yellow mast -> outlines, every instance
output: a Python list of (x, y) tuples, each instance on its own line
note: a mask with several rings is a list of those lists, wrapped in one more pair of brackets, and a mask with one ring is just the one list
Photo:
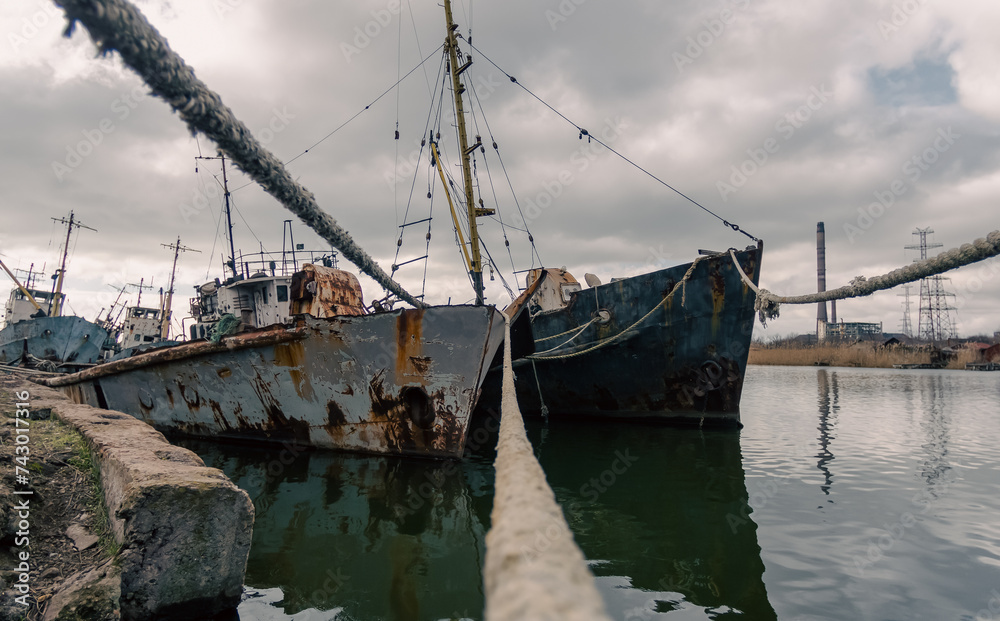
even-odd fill
[(477, 217), (492, 214), (493, 210), (476, 208), (474, 198), (471, 167), (471, 153), (481, 146), (481, 140), (477, 139), (476, 143), (469, 148), (462, 95), (465, 90), (459, 76), (473, 63), (469, 57), (464, 65), (458, 66), (459, 56), (456, 31), (458, 27), (452, 20), (451, 0), (444, 0), (447, 26), (447, 33), (445, 48), (449, 56), (450, 73), (452, 77), (457, 121), (459, 133), (459, 144), (461, 152), (466, 206), (468, 215), (471, 252), (470, 272), (476, 294), (476, 305), (484, 305), (484, 289), (480, 245), (477, 227)]
[(172, 298), (174, 291), (174, 284), (178, 259), (180, 251), (189, 251), (200, 252), (200, 251), (182, 246), (179, 235), (175, 244), (161, 244), (161, 246), (174, 250), (174, 256), (173, 265), (168, 290), (165, 297), (161, 300), (160, 317), (160, 337), (164, 340), (168, 339), (171, 316)]

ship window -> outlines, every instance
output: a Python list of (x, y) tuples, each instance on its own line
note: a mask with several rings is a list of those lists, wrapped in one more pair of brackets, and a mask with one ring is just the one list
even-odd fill
[(153, 336), (144, 336), (143, 338), (144, 342), (153, 342), (154, 338)]
[(135, 341), (140, 341), (140, 335), (136, 334), (134, 338)]
[(190, 332), (192, 340), (196, 340), (198, 338), (197, 335), (197, 326), (191, 326)]
[(277, 285), (277, 302), (288, 302), (288, 287), (285, 285)]

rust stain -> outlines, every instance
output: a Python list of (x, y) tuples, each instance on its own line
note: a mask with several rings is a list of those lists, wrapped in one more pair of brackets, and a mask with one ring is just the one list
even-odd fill
[(118, 374), (137, 369), (152, 367), (158, 367), (167, 363), (190, 360), (199, 357), (220, 352), (229, 352), (255, 348), (303, 339), (307, 336), (304, 327), (288, 328), (278, 325), (251, 332), (243, 333), (224, 338), (219, 344), (208, 341), (198, 341), (183, 343), (174, 346), (155, 349), (137, 354), (129, 358), (102, 364), (76, 373), (41, 379), (37, 382), (52, 387), (58, 387)]
[(185, 385), (177, 381), (177, 384), (181, 398), (186, 404), (189, 410), (194, 411), (199, 410), (201, 406), (200, 397), (196, 389), (190, 389)]
[(222, 411), (222, 409), (219, 403), (213, 400), (209, 400), (209, 404), (212, 411), (214, 420), (221, 429), (226, 431), (230, 431), (231, 427)]
[(432, 361), (431, 357), (410, 357), (409, 361), (418, 374), (425, 375), (431, 367)]
[(274, 350), (274, 361), (275, 365), (283, 367), (297, 367), (302, 365), (305, 360), (304, 347), (302, 342), (294, 342), (290, 343), (280, 343), (275, 345)]
[(336, 444), (342, 443), (345, 436), (345, 427), (347, 423), (346, 417), (339, 405), (334, 401), (330, 400), (327, 404), (327, 423), (324, 428)]
[(330, 400), (327, 404), (327, 415), (328, 425), (333, 426), (341, 426), (347, 423), (346, 417), (339, 405), (334, 401)]
[(712, 336), (716, 337), (721, 326), (721, 320), (723, 311), (725, 307), (725, 279), (717, 263), (713, 263), (709, 275), (713, 307), (713, 311), (711, 324)]
[(409, 363), (412, 358), (423, 358), (422, 353), (423, 340), (422, 335), (423, 309), (406, 309), (401, 311), (397, 319), (396, 377), (400, 379), (408, 375), (419, 375), (419, 382), (424, 383), (425, 379), (420, 372)]
[(224, 379), (229, 377), (232, 375), (232, 371), (228, 367), (220, 369), (216, 371), (219, 377)]
[(366, 314), (361, 287), (357, 278), (349, 272), (310, 264), (305, 264), (303, 269), (293, 275), (290, 290), (290, 310), (292, 315), (307, 314), (317, 318), (322, 318), (347, 315), (358, 316)]
[(274, 346), (274, 362), (276, 366), (288, 368), (288, 373), (298, 396), (307, 401), (315, 401), (315, 394), (308, 374), (301, 370), (305, 363), (305, 355), (304, 346), (301, 341), (286, 343), (280, 343)]

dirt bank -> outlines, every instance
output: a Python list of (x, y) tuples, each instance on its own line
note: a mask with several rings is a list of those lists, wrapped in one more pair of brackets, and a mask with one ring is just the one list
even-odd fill
[[(28, 552), (30, 590), (27, 598), (14, 601), (23, 594), (15, 588), (21, 572), (3, 572), (0, 592), (0, 619), (40, 621), (46, 603), (65, 579), (83, 570), (95, 567), (111, 559), (116, 549), (100, 499), (97, 472), (92, 464), (90, 451), (82, 436), (72, 428), (53, 418), (26, 421), (29, 441), (25, 444), (16, 443), (19, 428), (15, 416), (17, 393), (32, 390), (32, 384), (0, 370), (0, 524), (2, 531), (0, 542), (0, 568), (18, 568), (21, 553)], [(18, 537), (21, 510), (17, 508), (26, 497), (29, 505), (29, 535)], [(14, 489), (29, 489), (14, 480), (19, 475), (28, 477), (31, 495), (14, 495)], [(94, 610), (86, 611), (91, 619), (115, 618)], [(44, 418), (44, 409), (33, 413)], [(22, 464), (27, 473), (15, 469)]]

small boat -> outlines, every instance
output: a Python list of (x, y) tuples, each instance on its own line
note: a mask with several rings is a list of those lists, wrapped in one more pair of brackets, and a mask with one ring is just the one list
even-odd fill
[(66, 295), (61, 292), (66, 270), (70, 236), (75, 228), (90, 228), (79, 223), (71, 211), (69, 218), (55, 220), (67, 225), (67, 234), (60, 267), (54, 279), (53, 289), (48, 292), (34, 288), (33, 280), (38, 276), (30, 271), (24, 286), (4, 264), (0, 264), (16, 285), (5, 304), (3, 329), (0, 329), (0, 364), (63, 371), (72, 370), (96, 363), (99, 359), (108, 334), (104, 328), (80, 317), (62, 315)]
[(181, 251), (201, 252), (181, 245), (179, 236), (175, 244), (160, 244), (174, 251), (174, 258), (167, 292), (160, 288), (158, 305), (154, 307), (142, 306), (142, 290), (153, 287), (145, 285), (145, 279), (141, 279), (139, 285), (131, 284), (139, 290), (135, 306), (124, 307), (124, 316), (120, 322), (111, 318), (117, 303), (112, 305), (104, 321), (113, 337), (106, 349), (107, 360), (116, 360), (130, 357), (140, 352), (178, 344), (180, 340), (169, 339), (170, 326), (172, 317), (172, 301), (175, 290), (175, 282), (177, 263)]

